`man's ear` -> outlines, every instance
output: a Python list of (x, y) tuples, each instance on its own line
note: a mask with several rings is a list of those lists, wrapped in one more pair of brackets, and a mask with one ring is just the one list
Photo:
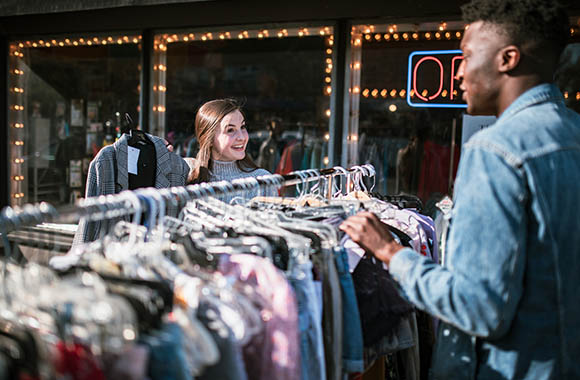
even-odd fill
[(499, 57), (500, 61), (499, 66), (499, 72), (505, 73), (513, 70), (517, 67), (519, 63), (521, 58), (521, 54), (519, 48), (513, 45), (509, 45), (501, 49), (499, 53)]

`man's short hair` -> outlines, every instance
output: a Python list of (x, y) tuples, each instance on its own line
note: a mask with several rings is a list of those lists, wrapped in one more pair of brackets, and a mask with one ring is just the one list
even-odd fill
[(462, 7), (463, 19), (468, 23), (479, 21), (499, 26), (505, 32), (512, 43), (520, 47), (523, 52), (539, 57), (546, 56), (546, 53), (553, 53), (549, 55), (553, 62), (556, 62), (567, 43), (570, 35), (569, 22), (565, 9), (557, 0), (473, 0)]

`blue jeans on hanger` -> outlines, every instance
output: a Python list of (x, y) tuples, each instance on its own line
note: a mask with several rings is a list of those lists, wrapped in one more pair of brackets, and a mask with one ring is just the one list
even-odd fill
[(342, 346), (343, 350), (342, 355), (343, 371), (347, 373), (363, 372), (364, 368), (363, 355), (363, 340), (361, 323), (354, 285), (349, 269), (347, 253), (343, 247), (334, 247), (334, 256), (340, 284), (342, 297), (343, 333)]
[(322, 322), (320, 318), (321, 313), (315, 291), (312, 273), (312, 262), (308, 262), (295, 265), (288, 279), (295, 292), (298, 308), (298, 314), (300, 334), (300, 343), (302, 374), (301, 380), (322, 380), (326, 379), (326, 375), (322, 329)]
[(184, 336), (180, 326), (174, 323), (165, 323), (160, 330), (152, 332), (140, 338), (140, 343), (148, 347), (150, 352), (148, 370), (148, 375), (151, 380), (194, 380), (188, 368), (182, 342)]

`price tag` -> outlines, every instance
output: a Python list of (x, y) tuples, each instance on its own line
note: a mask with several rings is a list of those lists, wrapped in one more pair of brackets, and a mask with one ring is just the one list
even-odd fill
[(128, 161), (127, 159), (128, 167), (128, 173), (136, 175), (138, 174), (138, 165), (137, 165), (139, 157), (140, 151), (139, 149), (129, 146), (128, 147)]

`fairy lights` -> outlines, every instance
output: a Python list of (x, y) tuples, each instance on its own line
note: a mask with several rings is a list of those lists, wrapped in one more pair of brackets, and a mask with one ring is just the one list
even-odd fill
[(8, 88), (10, 92), (9, 109), (11, 110), (9, 123), (11, 127), (10, 138), (12, 148), (10, 149), (11, 177), (11, 197), (15, 205), (27, 200), (23, 190), (27, 188), (26, 179), (24, 175), (28, 169), (25, 165), (25, 161), (23, 157), (26, 153), (24, 149), (27, 134), (25, 122), (26, 118), (25, 109), (26, 99), (24, 95), (26, 87), (25, 76), (25, 69), (29, 65), (22, 61), (29, 49), (63, 49), (83, 47), (94, 47), (110, 45), (139, 44), (142, 39), (141, 35), (110, 35), (68, 36), (30, 40), (16, 41), (11, 42), (9, 46), (9, 62), (10, 84)]
[[(271, 28), (217, 30), (198, 32), (194, 33), (188, 32), (169, 34), (160, 34), (155, 36), (153, 44), (154, 53), (153, 66), (153, 104), (152, 109), (154, 114), (153, 121), (153, 131), (158, 134), (163, 134), (165, 129), (165, 121), (163, 113), (166, 112), (166, 105), (167, 79), (167, 53), (169, 45), (179, 43), (209, 43), (213, 41), (243, 40), (250, 39), (262, 40), (270, 38), (276, 38), (280, 39), (290, 37), (323, 36), (326, 46), (324, 50), (325, 54), (322, 77), (323, 89), (323, 94), (329, 97), (332, 93), (333, 48), (334, 43), (333, 28), (328, 26), (319, 27), (299, 27)], [(330, 118), (330, 110), (325, 110), (324, 114)]]

